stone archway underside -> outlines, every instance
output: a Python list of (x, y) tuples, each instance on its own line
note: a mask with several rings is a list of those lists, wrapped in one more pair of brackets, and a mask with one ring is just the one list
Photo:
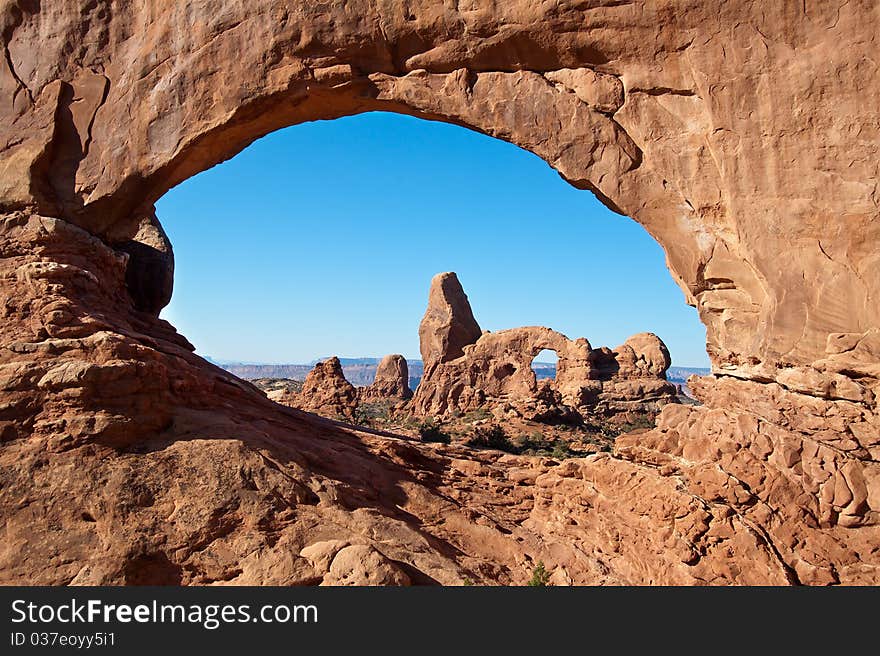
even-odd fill
[[(543, 559), (562, 581), (656, 583), (879, 583), (880, 421), (875, 407), (880, 365), (880, 233), (877, 153), (880, 98), (874, 52), (880, 9), (867, 0), (814, 3), (712, 2), (380, 2), (310, 3), (213, 1), (137, 3), (11, 0), (0, 7), (5, 58), (0, 65), (0, 211), (2, 310), (0, 364), (0, 506), (8, 536), (0, 553), (0, 580), (22, 582), (337, 582), (369, 560), (374, 582), (522, 581), (533, 560)], [(202, 361), (157, 313), (170, 297), (173, 259), (151, 205), (173, 185), (231, 156), (274, 128), (378, 108), (454, 122), (520, 145), (544, 158), (568, 180), (642, 223), (666, 250), (670, 269), (705, 323), (715, 376), (692, 384), (705, 407), (667, 406), (655, 431), (620, 438), (615, 454), (507, 471), (489, 456), (438, 454), (423, 447), (352, 431), (271, 405), (248, 386)]]

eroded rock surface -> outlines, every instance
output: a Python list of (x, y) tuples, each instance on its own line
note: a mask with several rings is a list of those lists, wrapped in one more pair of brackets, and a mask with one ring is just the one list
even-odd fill
[(298, 390), (290, 389), (297, 381), (287, 381), (276, 389), (267, 390), (267, 397), (278, 403), (333, 419), (355, 420), (358, 408), (366, 404), (378, 404), (387, 405), (389, 409), (408, 407), (407, 402), (414, 396), (409, 386), (408, 365), (402, 355), (393, 354), (384, 357), (379, 363), (373, 383), (365, 387), (354, 387), (346, 378), (340, 360), (335, 356), (316, 364)]
[(378, 365), (374, 382), (369, 386), (359, 390), (359, 399), (366, 402), (373, 401), (384, 401), (403, 402), (412, 398), (413, 393), (409, 386), (409, 369), (405, 358), (398, 354), (384, 356)]
[[(314, 583), (360, 579), (360, 563), (381, 562), (389, 582), (441, 582), (523, 582), (538, 558), (562, 581), (610, 583), (880, 583), (877, 392), (880, 388), (880, 221), (878, 217), (880, 94), (875, 59), (878, 13), (870, 0), (791, 3), (690, 1), (558, 3), (347, 2), (343, 4), (229, 1), (132, 3), (16, 0), (0, 5), (4, 57), (0, 63), (0, 271), (0, 513), (6, 527), (0, 553), (0, 581), (24, 583)], [(396, 111), (471, 127), (537, 153), (573, 184), (641, 223), (664, 246), (671, 272), (705, 324), (714, 377), (691, 381), (703, 407), (664, 406), (656, 429), (620, 438), (616, 452), (561, 464), (414, 444), (343, 429), (271, 403), (254, 389), (195, 356), (186, 341), (156, 316), (169, 295), (170, 252), (151, 218), (153, 204), (169, 189), (279, 127), (371, 110)], [(302, 551), (329, 539), (362, 546), (333, 567), (335, 556), (312, 561)]]
[(335, 356), (317, 363), (307, 376), (299, 393), (291, 396), (287, 404), (309, 412), (313, 412), (326, 416), (333, 416), (351, 418), (358, 402), (358, 393), (356, 388), (348, 382), (344, 375), (339, 358)]
[(473, 344), (480, 336), (482, 332), (474, 317), (467, 297), (455, 273), (447, 272), (438, 274), (431, 281), (428, 307), (419, 326), (420, 347), (423, 364), (426, 369), (438, 363), (444, 363), (462, 356), (464, 347)]
[[(671, 361), (665, 345), (656, 335), (649, 333), (636, 334), (614, 350), (604, 347), (594, 350), (585, 338), (571, 340), (557, 331), (544, 327), (524, 327), (492, 332), (480, 332), (469, 303), (455, 274), (449, 272), (435, 276), (431, 283), (428, 304), (420, 329), (421, 347), (425, 370), (413, 401), (414, 411), (420, 414), (439, 416), (501, 406), (529, 420), (556, 423), (581, 420), (587, 416), (606, 416), (636, 412), (653, 415), (666, 403), (675, 401), (676, 389), (664, 378)], [(532, 362), (542, 350), (553, 350), (558, 356), (555, 380), (538, 381), (531, 367)], [(457, 335), (453, 342), (447, 335)]]

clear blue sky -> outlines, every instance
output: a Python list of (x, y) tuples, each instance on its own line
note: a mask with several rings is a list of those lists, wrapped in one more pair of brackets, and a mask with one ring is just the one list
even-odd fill
[(636, 222), (608, 211), (590, 192), (574, 189), (541, 159), (510, 144), (459, 127), (392, 114), (374, 113), (295, 126), (262, 138), (234, 158), (181, 184), (157, 202), (157, 213), (176, 250), (174, 299), (162, 314), (195, 344), (199, 353), (220, 359), (256, 362), (296, 363), (336, 354), (342, 357), (379, 356), (395, 352), (419, 358), (417, 327), (425, 309), (430, 278), (440, 271), (457, 271), (482, 329), (494, 330), (529, 325), (546, 325), (573, 337), (586, 336), (593, 346), (616, 346), (636, 332), (654, 331), (667, 343), (676, 366), (708, 366), (703, 326), (666, 269), (662, 249)]

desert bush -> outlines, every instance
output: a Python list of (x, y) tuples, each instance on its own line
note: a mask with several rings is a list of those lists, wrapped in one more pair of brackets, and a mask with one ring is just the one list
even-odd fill
[(485, 408), (480, 408), (468, 412), (463, 415), (462, 420), (466, 423), (472, 423), (483, 420), (490, 419), (492, 416), (491, 412)]
[(581, 454), (572, 449), (569, 444), (563, 441), (557, 441), (550, 453), (550, 457), (560, 460), (575, 457)]
[(358, 425), (371, 427), (388, 423), (390, 420), (393, 409), (391, 403), (387, 402), (370, 402), (359, 404), (353, 414), (353, 422)]
[(527, 455), (546, 455), (552, 448), (552, 443), (544, 437), (541, 433), (536, 431), (528, 435), (522, 435), (517, 440), (517, 446), (520, 453)]
[(622, 434), (639, 429), (651, 429), (655, 428), (655, 420), (649, 415), (640, 415), (628, 422), (619, 424), (607, 424), (602, 426), (601, 431), (604, 436), (611, 438), (615, 438)]
[(503, 428), (496, 424), (488, 426), (479, 426), (474, 428), (472, 436), (466, 444), (471, 447), (495, 449), (517, 454), (519, 450), (509, 439)]
[(550, 457), (558, 460), (576, 457), (581, 457), (587, 454), (571, 448), (570, 444), (562, 439), (552, 440), (548, 440), (540, 432), (535, 432), (528, 436), (521, 436), (517, 442), (518, 453), (525, 455), (540, 456)]
[(653, 429), (656, 425), (655, 420), (649, 415), (640, 415), (630, 422), (626, 423), (621, 426), (621, 433), (623, 433), (638, 429)]
[(447, 433), (442, 430), (442, 426), (430, 420), (420, 422), (417, 428), (421, 442), (431, 442), (448, 444), (451, 438)]
[(538, 561), (538, 562), (532, 573), (532, 577), (529, 581), (527, 585), (531, 587), (545, 587), (549, 584), (550, 574), (546, 569), (543, 561)]

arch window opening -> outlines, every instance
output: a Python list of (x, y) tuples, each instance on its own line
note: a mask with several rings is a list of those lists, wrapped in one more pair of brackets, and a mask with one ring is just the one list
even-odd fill
[(535, 374), (537, 380), (554, 380), (556, 376), (556, 372), (558, 356), (555, 351), (548, 349), (544, 349), (532, 359), (531, 367)]
[[(418, 408), (419, 419), (454, 416), (473, 422), (500, 422), (493, 399), (531, 399), (535, 408), (515, 410), (529, 422), (553, 425), (575, 424), (584, 417), (565, 409), (593, 393), (557, 377), (558, 353), (545, 349), (533, 358), (519, 352), (508, 376), (490, 362), (478, 362), (484, 338), (520, 326), (548, 326), (564, 336), (612, 346), (645, 331), (660, 335), (679, 366), (706, 371), (705, 330), (667, 270), (663, 250), (639, 224), (606, 208), (591, 192), (572, 187), (540, 158), (515, 146), (462, 127), (396, 114), (373, 112), (327, 121), (315, 121), (272, 132), (230, 159), (178, 185), (157, 202), (157, 214), (175, 249), (175, 292), (163, 315), (196, 345), (198, 353), (240, 377), (254, 381), (273, 400), (351, 422), (388, 427), (405, 408)], [(434, 274), (454, 271), (476, 319), (465, 348), (442, 359), (494, 371), (484, 385), (457, 384), (472, 374), (448, 369), (449, 380), (424, 382), (432, 363), (425, 361), (419, 327)], [(567, 365), (567, 376), (587, 375), (588, 365)], [(313, 405), (309, 399), (329, 388), (333, 392)], [(428, 395), (440, 405), (429, 408)]]

